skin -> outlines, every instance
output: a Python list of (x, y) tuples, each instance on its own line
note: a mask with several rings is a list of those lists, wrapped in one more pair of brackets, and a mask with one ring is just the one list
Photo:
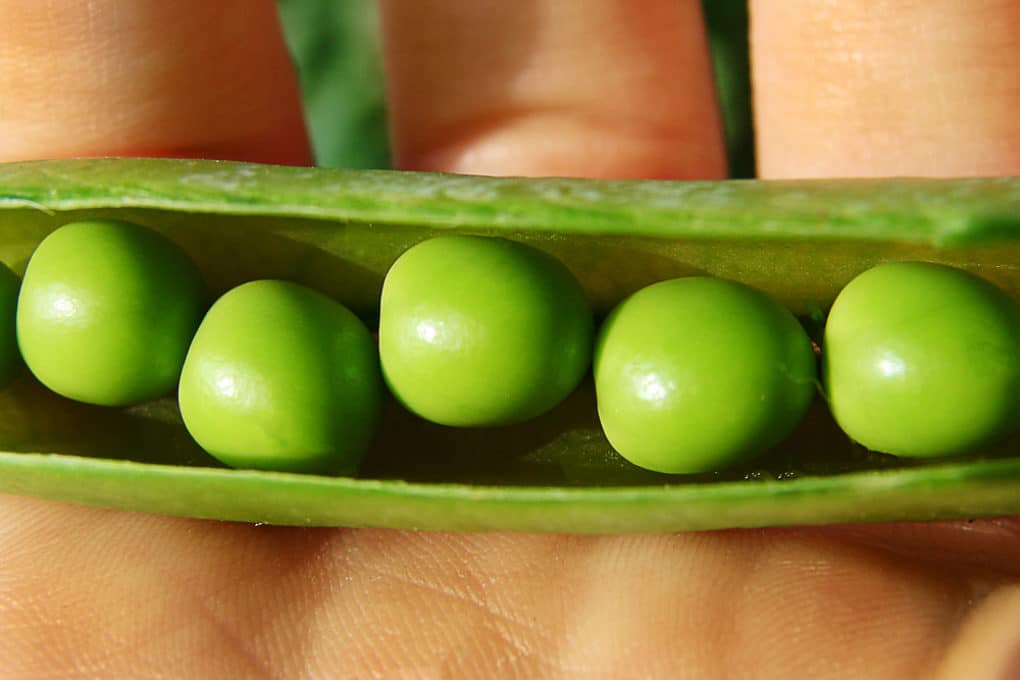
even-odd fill
[(590, 367), (594, 331), (592, 315), (579, 283), (562, 263), (535, 249), (502, 239), (468, 236), (431, 238), (405, 252), (388, 272), (382, 291), (379, 332), (379, 349), (384, 375), (393, 394), (413, 412), (433, 422), (458, 427), (493, 426), (521, 422), (545, 413), (569, 395), (577, 386)]
[(861, 274), (842, 290), (828, 316), (823, 349), (826, 388), (833, 416), (850, 437), (873, 450), (908, 457), (932, 457), (963, 453), (1011, 434), (1020, 424), (1020, 305), (988, 282), (956, 269), (928, 263), (906, 262), (881, 265)]
[(17, 323), (19, 346), (29, 369), (47, 388), (70, 399), (103, 406), (124, 406), (142, 403), (163, 395), (175, 389), (189, 344), (206, 308), (202, 277), (187, 255), (167, 238), (142, 226), (116, 221), (85, 221), (67, 224), (48, 235), (35, 250), (26, 269), (18, 304)]
[[(229, 675), (704, 677), (972, 678), (1016, 676), (1020, 612), (1020, 520), (1003, 519), (969, 522), (599, 537), (274, 529), (91, 510), (6, 496), (0, 502), (0, 657), (12, 676)], [(696, 3), (646, 0), (636, 13), (630, 0), (585, 2), (382, 2), (384, 49), (392, 97), (397, 158), (402, 167), (492, 173), (719, 178), (723, 173), (721, 143)], [(752, 2), (752, 43), (760, 169), (764, 176), (1019, 174), (1020, 5), (1003, 0), (944, 1)], [(269, 2), (218, 3), (135, 1), (129, 14), (120, 0), (69, 3), (0, 0), (0, 153), (7, 160), (69, 154), (68, 139), (81, 154), (170, 152), (279, 161), (307, 155), (277, 28), (265, 19)], [(197, 72), (187, 60), (214, 53)], [(221, 32), (230, 29), (247, 37), (228, 43)]]
[(793, 315), (761, 292), (730, 281), (702, 276), (661, 282), (642, 289), (619, 305), (602, 327), (595, 354), (594, 375), (600, 421), (612, 446), (634, 465), (665, 473), (694, 473), (718, 470), (745, 460), (782, 441), (802, 419), (815, 394), (816, 360), (808, 337)]
[(210, 454), (232, 467), (287, 471), (353, 474), (370, 442), (380, 415), (382, 388), (375, 342), (360, 320), (339, 303), (308, 288), (282, 281), (255, 281), (230, 290), (214, 304), (200, 326), (185, 361), (179, 389), (179, 401), (184, 422), (194, 439)]

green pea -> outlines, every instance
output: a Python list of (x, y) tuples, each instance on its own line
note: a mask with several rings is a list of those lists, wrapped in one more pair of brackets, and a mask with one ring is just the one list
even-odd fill
[(0, 387), (4, 387), (11, 383), (20, 371), (22, 364), (17, 344), (16, 325), (16, 313), (20, 282), (20, 278), (5, 265), (0, 262)]
[(379, 415), (383, 390), (375, 343), (363, 323), (343, 305), (313, 290), (290, 282), (264, 280), (247, 283), (227, 292), (213, 305), (198, 331), (186, 359), (178, 394), (182, 417), (193, 438), (210, 454), (232, 467), (298, 472), (352, 473), (370, 443)]
[(561, 262), (542, 252), (522, 244), (503, 239), (461, 235), (435, 238), (414, 246), (401, 255), (388, 272), (382, 292), (379, 335), (382, 370), (393, 393), (411, 411), (433, 422), (461, 427), (502, 425), (528, 420), (551, 409), (573, 391), (589, 368), (594, 329), (592, 315), (579, 283)]
[(852, 439), (873, 450), (906, 457), (930, 457), (962, 453), (1009, 434), (1020, 425), (1020, 307), (1002, 291), (979, 277), (949, 266), (920, 262), (904, 262), (879, 265), (858, 276), (840, 292), (830, 312), (824, 336), (824, 377), (831, 410), (839, 425)]
[(41, 242), (30, 259), (20, 293), (17, 314), (18, 341), (27, 366), (42, 383), (59, 394), (78, 401), (107, 406), (124, 406), (151, 400), (174, 389), (187, 349), (204, 309), (203, 286), (197, 268), (177, 245), (152, 230), (122, 221), (98, 220), (72, 223), (59, 228)]
[(740, 462), (777, 444), (799, 423), (813, 398), (816, 382), (816, 360), (808, 337), (793, 315), (766, 295), (747, 286), (722, 279), (693, 277), (660, 282), (642, 289), (622, 302), (612, 313), (601, 329), (595, 353), (594, 372), (599, 416), (608, 440), (623, 457), (638, 466), (665, 473), (692, 473), (716, 470)]

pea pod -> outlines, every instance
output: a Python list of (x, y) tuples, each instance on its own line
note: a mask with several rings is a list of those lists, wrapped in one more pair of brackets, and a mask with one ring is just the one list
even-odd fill
[[(597, 309), (604, 312), (624, 296), (654, 281), (697, 273), (728, 277), (766, 290), (811, 324), (854, 275), (881, 261), (919, 259), (944, 262), (976, 272), (1020, 298), (1020, 179), (757, 182), (613, 182), (557, 179), (533, 180), (275, 167), (210, 161), (98, 159), (0, 165), (0, 260), (20, 272), (36, 244), (62, 223), (87, 218), (117, 218), (155, 227), (190, 252), (214, 292), (257, 278), (288, 278), (329, 294), (374, 324), (384, 272), (400, 253), (421, 240), (446, 232), (494, 234), (529, 243), (558, 257), (577, 275)], [(873, 454), (851, 444), (819, 404), (790, 439), (749, 467), (699, 476), (668, 476), (635, 469), (615, 455), (600, 432), (590, 383), (546, 416), (525, 424), (493, 430), (454, 430), (418, 421), (390, 402), (378, 438), (357, 479), (223, 469), (189, 439), (172, 399), (127, 409), (101, 409), (61, 400), (24, 375), (0, 397), (0, 491), (102, 506), (196, 517), (282, 524), (589, 532), (688, 530), (727, 527), (973, 517), (1020, 512), (1020, 436), (966, 458), (914, 463)]]

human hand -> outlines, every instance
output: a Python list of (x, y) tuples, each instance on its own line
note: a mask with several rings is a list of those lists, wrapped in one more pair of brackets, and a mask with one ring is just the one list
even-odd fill
[[(0, 495), (0, 677), (562, 677), (931, 677), (1020, 676), (1020, 520), (599, 537), (272, 528), (127, 514)], [(383, 20), (396, 160), (402, 168), (498, 174), (549, 174), (618, 177), (721, 178), (724, 155), (697, 3), (686, 0), (533, 0), (387, 0)], [(759, 2), (752, 3), (759, 163), (763, 177), (1019, 174), (1020, 168), (1020, 3), (997, 0)], [(295, 84), (268, 0), (94, 0), (88, 3), (0, 1), (0, 160), (83, 155), (182, 155), (305, 164), (310, 159)]]

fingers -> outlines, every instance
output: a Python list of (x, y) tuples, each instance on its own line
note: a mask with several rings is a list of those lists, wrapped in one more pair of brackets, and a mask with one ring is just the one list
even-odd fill
[(97, 0), (86, 2), (0, 0), (0, 161), (48, 157), (118, 155), (201, 156), (285, 163), (306, 163), (310, 158), (295, 80), (271, 0), (181, 0), (173, 3), (160, 0)]
[(760, 174), (769, 177), (939, 175), (1000, 175), (1020, 172), (1020, 3), (1010, 0), (914, 0), (891, 3), (880, 0), (845, 2), (806, 0), (782, 2), (751, 1), (752, 53)]
[(503, 2), (499, 0), (383, 0), (382, 5), (384, 52), (388, 72), (392, 136), (399, 168), (488, 174), (569, 175), (607, 177), (716, 178), (726, 175), (723, 144), (700, 7), (696, 0), (644, 0), (638, 10), (629, 0), (592, 0), (584, 2)]
[(909, 522), (872, 525), (838, 525), (818, 529), (823, 535), (842, 540), (848, 540), (883, 549), (904, 557), (942, 562), (962, 571), (980, 569), (999, 572), (1009, 578), (1020, 579), (1020, 516), (962, 521)]
[(1020, 585), (1004, 586), (993, 592), (968, 616), (940, 665), (936, 676), (937, 680), (996, 680), (1020, 677), (1020, 628), (1017, 624), (1020, 619)]

